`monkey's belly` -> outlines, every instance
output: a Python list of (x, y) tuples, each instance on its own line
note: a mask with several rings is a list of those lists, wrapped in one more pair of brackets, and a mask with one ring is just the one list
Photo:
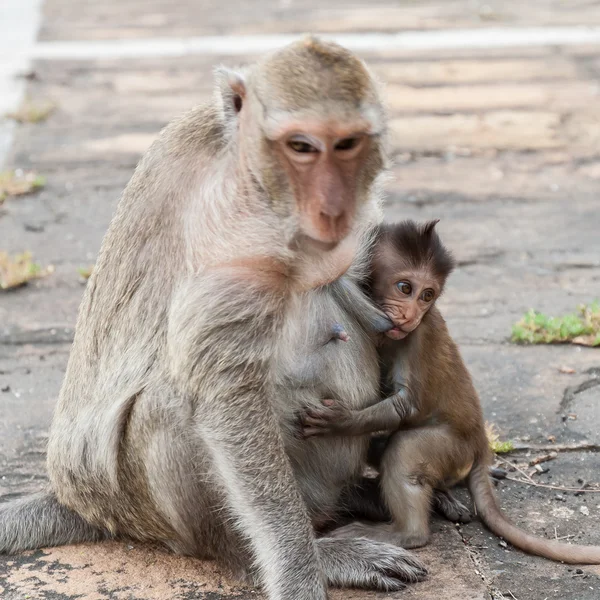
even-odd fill
[[(374, 343), (346, 312), (341, 309), (331, 297), (315, 292), (313, 297), (308, 296), (303, 306), (296, 308), (297, 322), (292, 318), (287, 319), (289, 331), (283, 332), (284, 339), (295, 339), (295, 344), (289, 346), (286, 353), (278, 358), (278, 364), (283, 367), (277, 379), (277, 408), (286, 440), (286, 446), (302, 492), (314, 522), (318, 522), (332, 516), (343, 486), (360, 476), (366, 455), (368, 441), (367, 436), (314, 438), (300, 441), (294, 434), (297, 426), (297, 415), (304, 409), (311, 406), (320, 406), (323, 399), (332, 398), (353, 408), (362, 408), (373, 403), (378, 396), (379, 368), (377, 353)], [(349, 334), (349, 341), (333, 340), (324, 342), (323, 336), (332, 323), (340, 323)]]

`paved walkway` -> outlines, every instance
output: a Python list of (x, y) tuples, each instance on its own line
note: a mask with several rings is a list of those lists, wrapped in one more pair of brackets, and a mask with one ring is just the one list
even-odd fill
[[(487, 418), (497, 425), (503, 437), (525, 444), (590, 442), (600, 446), (600, 350), (573, 347), (517, 347), (506, 342), (512, 325), (530, 306), (557, 315), (600, 296), (600, 44), (469, 48), (363, 51), (363, 55), (387, 84), (396, 159), (386, 210), (389, 218), (441, 218), (440, 231), (460, 261), (443, 300), (443, 309), (481, 393)], [(53, 275), (0, 298), (0, 496), (5, 499), (38, 489), (44, 485), (44, 449), (51, 415), (63, 375), (82, 289), (77, 268), (92, 264), (117, 200), (140, 155), (166, 121), (211, 94), (211, 70), (220, 55), (161, 56), (36, 60), (26, 93), (33, 99), (52, 99), (59, 107), (46, 123), (17, 127), (7, 164), (42, 172), (48, 185), (39, 195), (8, 200), (0, 209), (0, 250), (33, 252), (40, 262), (56, 266)], [(549, 0), (489, 2), (453, 1), (362, 4), (285, 0), (273, 6), (243, 3), (220, 13), (223, 2), (111, 0), (76, 4), (66, 0), (46, 1), (39, 38), (50, 44), (58, 41), (147, 40), (185, 36), (259, 36), (306, 31), (353, 34), (406, 31), (444, 32), (498, 27), (505, 35), (524, 27), (600, 26), (598, 2)], [(172, 556), (145, 546), (114, 543), (42, 551), (0, 562), (0, 597), (10, 599), (89, 599), (254, 598), (257, 594), (236, 587), (211, 564)], [(393, 596), (338, 591), (334, 598), (497, 599), (540, 600), (551, 599), (595, 600), (600, 597), (600, 567), (576, 569), (529, 557), (503, 546), (478, 523), (460, 527), (436, 520), (432, 544), (420, 552), (432, 571), (428, 580)], [(501, 503), (514, 521), (538, 534), (600, 545), (600, 494), (579, 495), (503, 481), (497, 488)], [(599, 452), (563, 452), (536, 481), (570, 488), (600, 481)], [(228, 64), (253, 58), (249, 55), (222, 57)]]

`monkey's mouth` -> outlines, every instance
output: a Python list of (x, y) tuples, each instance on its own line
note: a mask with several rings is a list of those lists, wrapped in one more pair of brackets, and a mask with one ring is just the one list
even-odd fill
[(313, 247), (320, 251), (325, 252), (329, 252), (336, 248), (339, 242), (335, 241), (324, 241), (307, 236), (311, 243)]
[(385, 331), (385, 335), (394, 340), (400, 340), (405, 338), (409, 333), (404, 331), (395, 325), (394, 327), (386, 332)]
[(323, 241), (305, 233), (300, 233), (295, 239), (293, 245), (295, 247), (301, 246), (308, 247), (317, 252), (327, 253), (335, 249), (339, 243), (338, 241)]

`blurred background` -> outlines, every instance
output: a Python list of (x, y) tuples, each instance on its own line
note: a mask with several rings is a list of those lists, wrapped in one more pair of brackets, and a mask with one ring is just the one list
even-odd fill
[[(549, 316), (566, 315), (600, 297), (600, 2), (589, 0), (465, 0), (353, 2), (302, 0), (228, 2), (212, 0), (0, 0), (0, 272), (11, 291), (0, 291), (0, 453), (6, 473), (0, 481), (0, 493), (8, 495), (37, 487), (43, 479), (43, 451), (48, 425), (64, 371), (81, 293), (120, 194), (141, 155), (168, 120), (211, 96), (214, 64), (240, 65), (304, 32), (320, 33), (357, 51), (384, 82), (393, 139), (394, 166), (386, 201), (387, 218), (441, 219), (439, 231), (458, 259), (459, 269), (452, 275), (441, 306), (479, 388), (487, 417), (503, 437), (519, 444), (600, 444), (600, 349), (578, 344), (524, 346), (511, 342), (511, 329), (531, 307)], [(466, 530), (479, 543), (484, 576), (464, 583), (455, 598), (598, 598), (599, 578), (506, 553), (475, 527)], [(532, 530), (554, 532), (543, 517), (549, 515), (578, 540), (598, 542), (599, 497), (586, 502), (571, 493), (563, 503), (552, 490), (504, 489), (513, 517)], [(539, 474), (539, 481), (578, 485), (577, 480), (598, 481), (598, 454), (570, 452), (554, 462), (551, 472)]]

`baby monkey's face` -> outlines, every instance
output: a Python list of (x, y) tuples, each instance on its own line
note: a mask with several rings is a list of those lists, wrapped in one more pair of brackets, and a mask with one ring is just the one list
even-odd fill
[(373, 290), (375, 301), (393, 322), (395, 327), (384, 334), (395, 340), (401, 340), (418, 327), (423, 317), (433, 305), (440, 294), (443, 286), (443, 282), (438, 281), (434, 275), (425, 269), (398, 270), (392, 269), (375, 274)]

